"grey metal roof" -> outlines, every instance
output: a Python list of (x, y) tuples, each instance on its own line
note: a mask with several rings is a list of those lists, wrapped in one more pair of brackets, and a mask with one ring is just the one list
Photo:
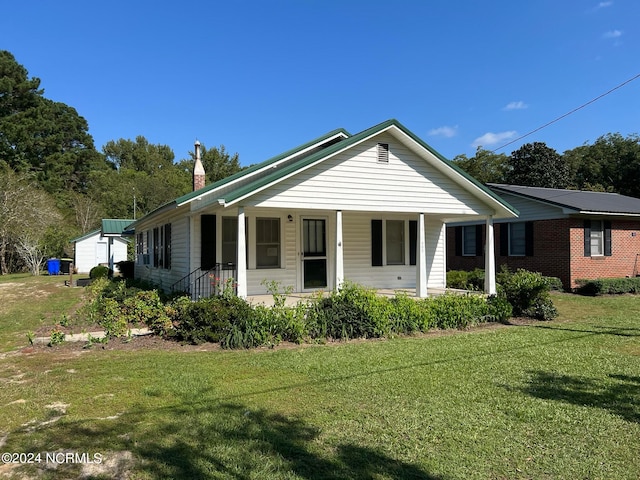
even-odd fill
[(640, 199), (613, 193), (598, 192), (521, 186), (489, 183), (489, 187), (498, 194), (509, 193), (536, 200), (584, 213), (592, 212), (597, 213), (623, 214), (640, 215)]

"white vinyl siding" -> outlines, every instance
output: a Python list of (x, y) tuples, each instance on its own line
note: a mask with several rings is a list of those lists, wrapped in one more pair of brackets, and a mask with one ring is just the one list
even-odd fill
[[(295, 204), (297, 208), (312, 209), (394, 212), (415, 212), (462, 215), (467, 214), (487, 214), (491, 213), (484, 204), (426, 160), (417, 156), (390, 135), (381, 135), (380, 139), (390, 144), (389, 163), (377, 162), (377, 142), (374, 138), (281, 181), (277, 184), (243, 201), (243, 203), (263, 207), (289, 208)], [(432, 162), (444, 166), (440, 160), (434, 157)]]

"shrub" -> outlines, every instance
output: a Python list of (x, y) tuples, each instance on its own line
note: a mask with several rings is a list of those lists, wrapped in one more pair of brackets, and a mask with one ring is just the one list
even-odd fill
[(505, 296), (507, 300), (512, 306), (514, 315), (519, 316), (523, 315), (542, 320), (551, 320), (557, 316), (557, 311), (553, 305), (549, 295), (550, 285), (550, 281), (539, 273), (520, 269), (514, 273), (504, 270), (498, 274), (498, 283), (501, 294)]
[(635, 294), (640, 293), (640, 277), (628, 277), (623, 278), (604, 278), (592, 280), (582, 279), (575, 280), (578, 285), (577, 293), (584, 295), (593, 295), (591, 296), (610, 294), (620, 294), (631, 293)]
[(477, 268), (472, 271), (456, 270), (447, 271), (447, 288), (477, 291), (484, 291), (484, 270)]
[(512, 306), (504, 295), (493, 295), (487, 298), (489, 309), (489, 314), (495, 322), (505, 323), (512, 317), (513, 313), (513, 308)]
[(482, 296), (470, 294), (466, 295), (446, 294), (431, 299), (430, 306), (436, 321), (436, 326), (443, 329), (452, 328), (464, 328), (491, 320), (489, 306), (486, 299)]
[(430, 307), (427, 299), (416, 300), (407, 296), (406, 293), (400, 293), (390, 300), (391, 313), (390, 318), (390, 331), (394, 333), (404, 334), (408, 334), (416, 332), (425, 332), (436, 326), (436, 320)]
[(98, 266), (93, 267), (90, 271), (89, 275), (91, 279), (105, 278), (112, 277), (113, 273), (113, 271), (106, 266), (102, 265), (98, 265)]
[(311, 308), (308, 318), (311, 323), (309, 327), (310, 334), (315, 338), (345, 339), (379, 337), (389, 333), (389, 326), (390, 302), (388, 298), (377, 295), (375, 291), (350, 282), (345, 282), (341, 289), (333, 292), (329, 297), (318, 299), (317, 304)]

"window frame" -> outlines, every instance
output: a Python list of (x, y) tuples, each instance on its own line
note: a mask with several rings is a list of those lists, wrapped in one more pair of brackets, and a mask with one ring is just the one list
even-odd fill
[[(282, 268), (282, 227), (283, 223), (281, 217), (256, 217), (255, 220), (255, 269), (278, 269)], [(278, 228), (272, 228), (271, 232), (277, 232), (277, 241), (261, 241), (261, 237), (260, 224), (267, 221), (276, 222)], [(262, 255), (261, 251), (261, 247), (272, 248), (276, 248), (277, 256), (277, 264), (272, 264), (266, 263), (261, 264), (261, 260), (272, 256), (268, 255)]]
[[(605, 226), (603, 220), (591, 220), (590, 225), (590, 233), (589, 237), (590, 251), (590, 257), (605, 257)], [(594, 240), (598, 242), (596, 246), (597, 246), (598, 251), (594, 253)]]
[[(509, 222), (508, 225), (508, 256), (513, 257), (523, 257), (527, 256), (527, 229), (526, 222)], [(521, 241), (522, 245), (522, 253), (518, 252), (514, 252), (513, 243), (514, 239), (514, 235), (513, 228), (516, 225), (521, 226), (522, 230), (521, 232), (516, 232), (522, 235)]]
[[(394, 266), (401, 265), (406, 265), (406, 233), (405, 231), (407, 227), (405, 220), (393, 219), (387, 219), (385, 222), (384, 247), (385, 255), (385, 264)], [(390, 230), (389, 228), (390, 224), (400, 226), (399, 230), (400, 236), (399, 240), (390, 239)], [(390, 249), (399, 246), (400, 260), (391, 262), (389, 259), (390, 257)], [(391, 252), (395, 254), (399, 252)]]
[[(461, 252), (462, 256), (468, 257), (477, 256), (477, 244), (478, 240), (477, 235), (477, 230), (478, 230), (476, 225), (463, 225), (462, 228), (462, 233), (461, 237), (462, 243), (462, 247)], [(467, 231), (473, 232), (473, 243), (469, 242), (467, 245)], [(469, 246), (471, 254), (467, 248)]]

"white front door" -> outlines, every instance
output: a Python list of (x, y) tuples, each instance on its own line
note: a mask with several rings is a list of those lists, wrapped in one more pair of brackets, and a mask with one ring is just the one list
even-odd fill
[(105, 242), (97, 242), (96, 245), (96, 264), (106, 264), (108, 261), (108, 252), (107, 243)]
[(327, 262), (327, 221), (323, 218), (303, 218), (302, 223), (302, 233), (301, 237), (302, 243), (301, 255), (302, 259), (302, 272), (303, 290), (309, 290), (323, 288), (327, 287), (327, 277), (328, 273)]

